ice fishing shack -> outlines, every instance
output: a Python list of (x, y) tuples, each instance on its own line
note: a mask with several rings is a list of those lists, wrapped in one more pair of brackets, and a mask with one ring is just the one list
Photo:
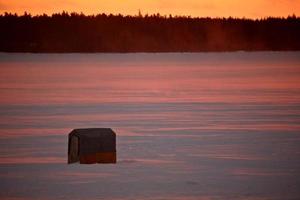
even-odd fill
[(105, 163), (116, 163), (116, 134), (112, 129), (108, 128), (87, 128), (85, 129), (75, 129), (69, 133), (68, 140), (68, 163), (74, 163), (78, 162), (81, 164)]

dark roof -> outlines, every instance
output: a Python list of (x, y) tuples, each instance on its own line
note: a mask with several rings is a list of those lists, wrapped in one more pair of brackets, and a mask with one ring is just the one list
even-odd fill
[(68, 135), (71, 136), (75, 135), (81, 138), (82, 137), (92, 137), (94, 138), (106, 136), (115, 135), (115, 132), (110, 128), (86, 128), (82, 129), (75, 129)]
[(114, 131), (112, 129), (108, 128), (89, 128), (85, 129), (75, 129), (70, 133), (69, 134), (69, 141), (71, 137), (76, 136), (78, 137), (80, 142), (79, 149), (79, 154), (81, 155), (99, 152), (115, 152), (116, 150), (116, 135)]

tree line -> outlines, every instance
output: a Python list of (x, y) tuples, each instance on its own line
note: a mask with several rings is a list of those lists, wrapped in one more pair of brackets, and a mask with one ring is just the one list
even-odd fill
[(295, 16), (291, 16), (284, 18), (277, 18), (271, 17), (262, 19), (226, 18), (196, 18), (181, 16), (161, 16), (161, 14), (129, 16), (107, 14), (89, 15), (63, 12), (49, 16), (45, 14), (34, 16), (26, 13), (20, 16), (15, 14), (7, 13), (0, 15), (0, 51), (9, 52), (191, 52), (214, 51), (236, 51), (240, 50), (251, 51), (257, 51), (274, 50), (279, 51), (296, 50), (300, 50), (300, 18)]

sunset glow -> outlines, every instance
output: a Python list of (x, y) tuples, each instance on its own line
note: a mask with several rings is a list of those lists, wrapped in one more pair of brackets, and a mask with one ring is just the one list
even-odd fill
[(194, 0), (188, 0), (184, 1), (178, 0), (146, 0), (142, 1), (136, 0), (93, 0), (89, 1), (79, 0), (69, 0), (67, 1), (51, 0), (46, 1), (42, 0), (12, 0), (8, 1), (0, 0), (0, 13), (9, 12), (22, 14), (26, 11), (34, 15), (43, 13), (50, 14), (63, 11), (74, 12), (82, 12), (86, 14), (108, 13), (130, 15), (137, 15), (139, 10), (144, 14), (148, 14), (159, 13), (163, 15), (189, 15), (195, 17), (230, 17), (262, 18), (267, 16), (284, 17), (294, 14), (299, 16), (300, 12), (300, 0), (288, 0), (284, 1), (280, 0), (255, 0), (249, 1), (227, 0), (204, 0), (200, 1)]

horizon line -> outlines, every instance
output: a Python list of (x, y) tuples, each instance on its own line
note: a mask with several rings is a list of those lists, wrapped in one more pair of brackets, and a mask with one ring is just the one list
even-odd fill
[(110, 13), (102, 12), (91, 14), (87, 14), (83, 12), (70, 11), (66, 11), (64, 10), (59, 12), (54, 12), (50, 14), (45, 13), (39, 14), (32, 14), (29, 12), (25, 11), (21, 14), (16, 12), (0, 12), (0, 16), (2, 17), (6, 15), (12, 15), (18, 17), (30, 16), (33, 17), (40, 17), (44, 16), (48, 17), (52, 17), (56, 15), (67, 15), (71, 16), (72, 14), (81, 16), (90, 17), (95, 17), (101, 15), (112, 16), (133, 17), (139, 17), (143, 18), (148, 17), (155, 17), (168, 18), (166, 19), (173, 18), (180, 18), (199, 19), (235, 19), (254, 20), (275, 19), (282, 19), (295, 18), (299, 20), (300, 16), (298, 16), (294, 13), (289, 14), (286, 16), (268, 16), (257, 18), (245, 17), (247, 16), (241, 17), (229, 16), (225, 17), (225, 16), (221, 17), (213, 16), (196, 16), (186, 15), (160, 14), (159, 12), (155, 13), (150, 13), (142, 14), (140, 10), (137, 11), (139, 12), (135, 15), (118, 13)]

